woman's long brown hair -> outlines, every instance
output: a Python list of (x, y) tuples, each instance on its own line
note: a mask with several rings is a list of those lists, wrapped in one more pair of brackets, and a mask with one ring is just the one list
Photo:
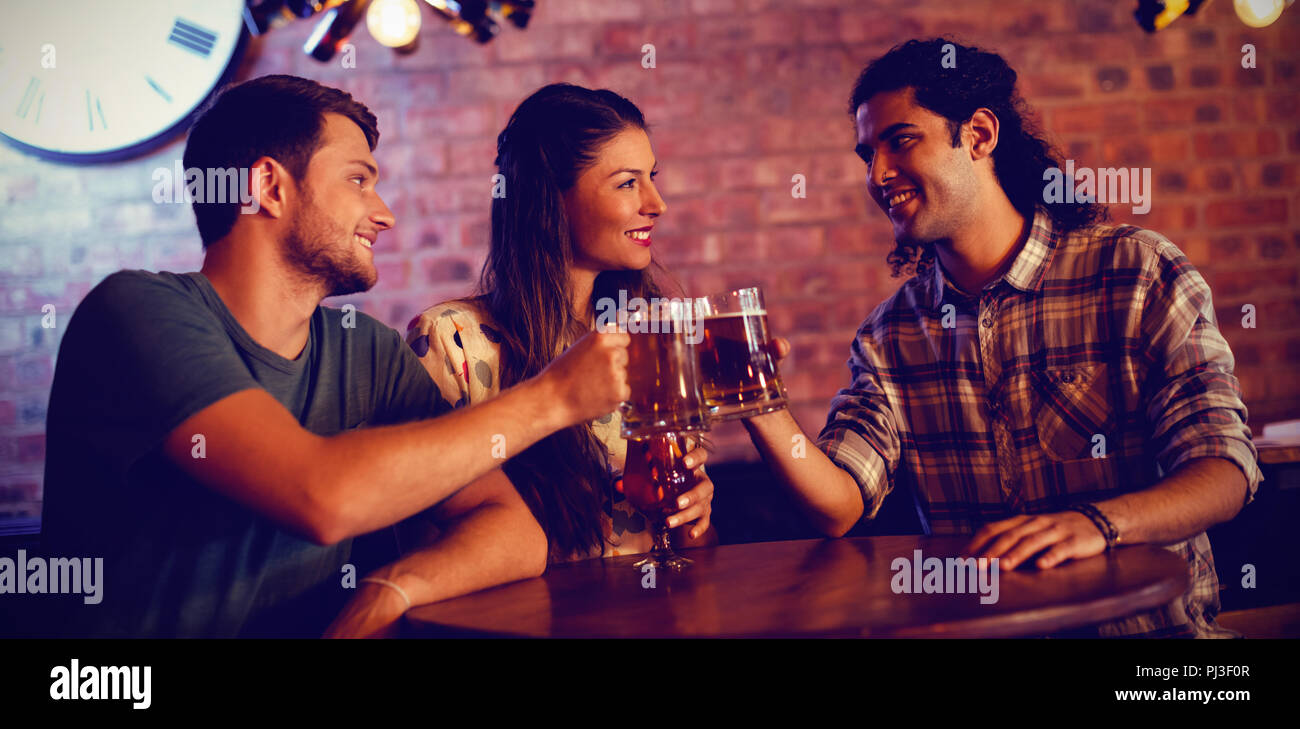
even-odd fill
[[(642, 113), (629, 100), (609, 90), (592, 90), (569, 84), (553, 84), (542, 88), (521, 103), (498, 138), (496, 164), (504, 180), (505, 195), (492, 200), (490, 249), (479, 282), (479, 298), (501, 331), (500, 387), (504, 389), (540, 373), (562, 350), (589, 330), (588, 312), (573, 312), (569, 270), (576, 256), (562, 196), (595, 161), (603, 144), (627, 128), (647, 129)], [(551, 560), (561, 560), (603, 549), (605, 540), (601, 524), (601, 506), (611, 489), (607, 451), (586, 423), (554, 433), (508, 461), (503, 468), (548, 536)], [(607, 296), (617, 301), (620, 288), (629, 296), (651, 297), (660, 293), (649, 271), (604, 271), (595, 280), (591, 305)]]

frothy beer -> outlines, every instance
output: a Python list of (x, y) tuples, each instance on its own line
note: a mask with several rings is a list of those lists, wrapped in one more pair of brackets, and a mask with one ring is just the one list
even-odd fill
[(714, 415), (724, 418), (766, 412), (784, 407), (784, 393), (776, 367), (774, 347), (768, 338), (766, 310), (710, 315), (703, 320), (704, 329), (703, 340), (698, 346), (704, 403)]
[(640, 333), (631, 333), (628, 351), (628, 384), (632, 394), (623, 409), (623, 437), (635, 437), (655, 432), (695, 430), (708, 428), (701, 397), (696, 350), (686, 329), (664, 326)]

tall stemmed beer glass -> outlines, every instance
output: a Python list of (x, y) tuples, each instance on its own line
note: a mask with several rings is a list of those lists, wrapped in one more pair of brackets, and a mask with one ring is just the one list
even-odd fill
[(631, 312), (626, 321), (630, 338), (628, 372), (631, 397), (622, 407), (622, 436), (629, 440), (622, 490), (629, 501), (643, 513), (654, 529), (654, 549), (634, 566), (639, 569), (651, 564), (658, 569), (681, 569), (692, 561), (673, 553), (666, 519), (676, 511), (676, 499), (691, 487), (694, 479), (682, 461), (686, 451), (686, 433), (709, 429), (700, 388), (696, 347), (702, 336), (702, 329), (689, 301), (655, 301), (650, 309)]

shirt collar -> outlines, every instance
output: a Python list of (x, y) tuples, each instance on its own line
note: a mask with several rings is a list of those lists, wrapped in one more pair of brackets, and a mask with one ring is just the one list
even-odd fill
[[(1027, 240), (1005, 274), (998, 280), (986, 285), (985, 289), (995, 287), (1001, 280), (1023, 292), (1035, 291), (1040, 287), (1061, 239), (1054, 229), (1052, 220), (1043, 207), (1037, 207)], [(946, 289), (952, 288), (955, 294), (958, 290), (946, 281), (942, 267), (936, 255), (933, 266), (933, 301), (935, 310), (940, 309)]]

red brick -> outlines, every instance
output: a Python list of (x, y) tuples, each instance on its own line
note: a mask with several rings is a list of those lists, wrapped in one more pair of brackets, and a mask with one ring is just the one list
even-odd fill
[(658, 175), (655, 181), (658, 190), (671, 209), (675, 196), (698, 195), (719, 189), (746, 189), (754, 187), (750, 174), (743, 167), (748, 166), (752, 169), (753, 161), (745, 158), (714, 160), (696, 160), (681, 158), (660, 162)]
[[(530, 62), (562, 58), (589, 59), (597, 49), (596, 26), (588, 24), (572, 24), (558, 25), (541, 23), (532, 25), (524, 33), (511, 33), (495, 45), (498, 58), (505, 63)], [(583, 20), (577, 17), (570, 20)]]
[(654, 134), (654, 144), (657, 156), (667, 162), (674, 159), (748, 154), (753, 152), (755, 134), (754, 125), (743, 122), (727, 122), (699, 127), (665, 127), (657, 129)]
[(1295, 162), (1271, 161), (1262, 163), (1257, 163), (1246, 166), (1250, 171), (1247, 175), (1247, 179), (1253, 184), (1252, 189), (1260, 189), (1269, 190), (1281, 187), (1286, 188), (1295, 188), (1300, 177), (1297, 173), (1299, 165)]
[(44, 459), (45, 451), (45, 434), (24, 435), (16, 437), (17, 453), (17, 458), (20, 463), (39, 463)]
[(862, 216), (864, 207), (869, 204), (863, 191), (853, 189), (837, 188), (822, 190), (810, 187), (805, 198), (793, 198), (789, 191), (764, 193), (761, 213), (763, 221), (770, 224), (805, 223), (820, 221), (839, 221)]
[(1276, 131), (1265, 129), (1251, 131), (1243, 130), (1212, 132), (1198, 132), (1193, 135), (1195, 155), (1201, 158), (1252, 157), (1278, 153), (1281, 143)]
[[(783, 301), (778, 305), (768, 302), (769, 323), (775, 336), (793, 337), (797, 335), (806, 335), (814, 333), (823, 333), (832, 329), (835, 322), (828, 316), (828, 310), (824, 300), (818, 298), (789, 301)], [(801, 359), (809, 359), (808, 354), (815, 346), (805, 338), (804, 349)]]
[(1139, 113), (1137, 108), (1129, 102), (1118, 104), (1097, 104), (1082, 106), (1060, 107), (1052, 109), (1049, 119), (1051, 123), (1050, 129), (1056, 134), (1081, 132), (1133, 133), (1139, 126)]
[(535, 90), (547, 83), (542, 64), (526, 64), (525, 65), (497, 66), (481, 69), (460, 69), (449, 76), (448, 87), (448, 97), (455, 99), (471, 100), (480, 98), (521, 101)]
[(835, 225), (828, 228), (828, 251), (832, 256), (882, 255), (892, 249), (894, 244), (891, 234), (882, 217), (876, 224), (864, 222)]
[(1219, 98), (1206, 97), (1202, 96), (1173, 99), (1166, 99), (1148, 102), (1143, 106), (1148, 126), (1154, 128), (1181, 127), (1196, 123), (1210, 123), (1227, 120), (1230, 104), (1227, 97)]
[(402, 242), (398, 249), (413, 252), (426, 249), (454, 249), (460, 247), (460, 236), (458, 222), (455, 218), (447, 216), (426, 216), (412, 215), (410, 219), (399, 223), (391, 234), (398, 237)]
[(768, 118), (763, 120), (760, 133), (759, 146), (764, 151), (807, 150), (830, 150), (851, 151), (856, 143), (856, 135), (851, 121), (847, 115), (809, 119)]
[(775, 261), (816, 260), (821, 256), (825, 248), (824, 234), (821, 228), (800, 226), (770, 228), (759, 233), (760, 246), (764, 251), (765, 258)]
[(827, 153), (816, 154), (812, 159), (812, 170), (809, 180), (815, 180), (821, 185), (856, 185), (865, 189), (867, 169), (864, 163), (851, 151)]
[(757, 233), (750, 231), (728, 231), (709, 235), (716, 236), (719, 257), (721, 261), (744, 260), (750, 260), (762, 257)]
[(488, 177), (498, 172), (498, 168), (494, 163), (497, 151), (497, 145), (494, 136), (480, 139), (462, 141), (449, 144), (450, 149), (448, 170), (450, 174), (458, 176), (478, 175)]
[(1211, 287), (1215, 299), (1225, 301), (1249, 295), (1257, 296), (1266, 291), (1283, 290), (1289, 293), (1294, 290), (1297, 284), (1297, 272), (1295, 268), (1286, 268), (1269, 267), (1245, 270), (1229, 271), (1209, 271), (1204, 276)]
[(1256, 242), (1258, 258), (1265, 260), (1277, 260), (1282, 259), (1292, 252), (1291, 248), (1284, 237), (1270, 234), (1266, 234), (1258, 237)]
[(404, 256), (377, 256), (375, 262), (379, 277), (379, 284), (384, 292), (388, 292), (406, 289), (409, 285), (410, 273), (410, 261)]
[(471, 137), (496, 133), (493, 106), (489, 104), (475, 104), (466, 106), (442, 107), (413, 106), (407, 110), (403, 121), (405, 134), (414, 139), (429, 139), (435, 142), (450, 137)]
[[(417, 217), (443, 213), (469, 212), (482, 214), (490, 210), (492, 192), (494, 185), (491, 174), (482, 174), (477, 177), (441, 180), (425, 188), (427, 193), (415, 197), (410, 211)], [(505, 193), (509, 195), (511, 191), (507, 188)]]
[(491, 225), (489, 217), (470, 216), (459, 221), (461, 248), (468, 251), (482, 251), (485, 255), (490, 246), (491, 238)]
[(1019, 78), (1019, 87), (1023, 96), (1033, 102), (1041, 98), (1077, 98), (1085, 95), (1086, 81), (1077, 72), (1063, 71), (1048, 72), (1044, 71), (1023, 73)]
[(426, 279), (431, 283), (442, 284), (472, 281), (478, 272), (478, 268), (472, 261), (456, 258), (438, 258), (427, 261), (425, 268)]
[(1268, 96), (1268, 120), (1274, 122), (1294, 123), (1300, 115), (1300, 94), (1292, 91)]
[(1132, 213), (1133, 204), (1117, 203), (1108, 206), (1113, 220), (1118, 223), (1127, 223), (1154, 230), (1161, 233), (1168, 234), (1196, 229), (1197, 211), (1196, 205), (1162, 202), (1157, 191), (1149, 212), (1145, 214)]
[(1267, 112), (1267, 97), (1261, 93), (1243, 93), (1235, 93), (1232, 97), (1232, 121), (1253, 124), (1265, 119)]
[(32, 353), (16, 359), (14, 366), (15, 372), (15, 382), (20, 388), (43, 387), (48, 387), (53, 380), (54, 358), (52, 354), (40, 354)]
[(1066, 159), (1073, 159), (1077, 162), (1085, 163), (1088, 161), (1096, 159), (1098, 154), (1097, 150), (1098, 146), (1095, 142), (1087, 139), (1071, 138), (1067, 138), (1063, 144)]
[(684, 235), (676, 235), (655, 231), (653, 245), (653, 254), (660, 263), (670, 269), (681, 264), (714, 264), (720, 261), (720, 234), (701, 235), (688, 233)]
[(1257, 198), (1241, 198), (1231, 200), (1210, 202), (1206, 206), (1206, 220), (1208, 225), (1215, 227), (1258, 224), (1285, 223), (1287, 216), (1287, 200), (1280, 198), (1261, 199)]
[(672, 202), (664, 224), (669, 232), (699, 230), (712, 230), (752, 226), (757, 221), (759, 202), (758, 194), (743, 192), (731, 192), (696, 198), (688, 198)]
[(654, 137), (654, 129), (660, 125), (688, 122), (700, 118), (704, 95), (687, 87), (673, 87), (666, 85), (660, 85), (644, 93), (638, 94), (635, 102), (642, 111), (647, 121), (652, 126), (652, 142)]
[(603, 21), (617, 21), (636, 20), (644, 17), (645, 9), (642, 3), (611, 3), (606, 0), (566, 0), (563, 5), (563, 9), (569, 18), (581, 19), (588, 22)]

